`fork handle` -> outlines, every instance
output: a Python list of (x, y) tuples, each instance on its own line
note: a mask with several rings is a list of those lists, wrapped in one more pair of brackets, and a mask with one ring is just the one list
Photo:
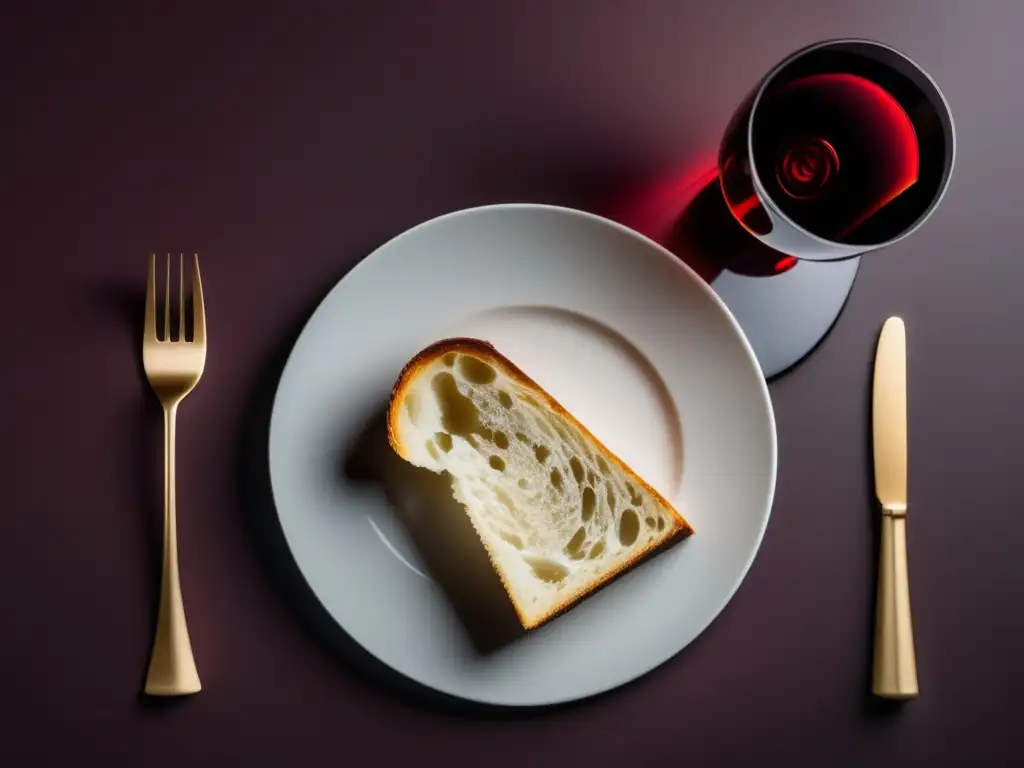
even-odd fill
[(144, 690), (146, 694), (156, 696), (171, 696), (191, 694), (202, 690), (193, 655), (184, 612), (179, 576), (176, 519), (175, 472), (175, 440), (177, 403), (164, 406), (165, 445), (164, 450), (164, 519), (162, 576), (156, 631)]

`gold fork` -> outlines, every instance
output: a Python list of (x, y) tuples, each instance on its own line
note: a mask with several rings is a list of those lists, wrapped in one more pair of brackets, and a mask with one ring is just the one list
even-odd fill
[(165, 436), (164, 459), (164, 521), (162, 577), (156, 631), (144, 692), (149, 695), (168, 696), (196, 693), (201, 687), (185, 619), (179, 577), (176, 523), (175, 468), (175, 431), (178, 406), (197, 384), (204, 370), (207, 343), (204, 306), (198, 259), (195, 254), (192, 281), (193, 338), (186, 341), (184, 259), (179, 257), (178, 316), (177, 339), (171, 339), (171, 260), (168, 254), (162, 339), (157, 336), (156, 256), (151, 257), (148, 272), (143, 345), (143, 360), (146, 376), (163, 408)]

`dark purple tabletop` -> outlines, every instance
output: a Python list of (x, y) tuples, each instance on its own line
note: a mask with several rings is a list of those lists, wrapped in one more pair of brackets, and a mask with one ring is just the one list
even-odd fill
[[(0, 765), (92, 765), (119, 758), (134, 765), (568, 765), (798, 765), (1021, 764), (1024, 672), (1024, 416), (1018, 408), (1024, 377), (1020, 190), (1024, 5), (1015, 2), (735, 1), (376, 2), (35, 5), (4, 14), (3, 33), (4, 336), (6, 340), (4, 502), (0, 534), (4, 682)], [(601, 212), (627, 187), (689, 159), (712, 156), (731, 111), (763, 72), (790, 51), (815, 40), (843, 36), (878, 38), (907, 52), (936, 79), (951, 104), (958, 131), (957, 165), (947, 197), (914, 237), (866, 259), (843, 316), (813, 356), (771, 384), (779, 435), (778, 489), (764, 545), (736, 597), (699, 639), (651, 675), (595, 700), (547, 711), (507, 714), (473, 711), (409, 690), (348, 646), (303, 593), (275, 534), (266, 478), (267, 418), (281, 363), (306, 317), (332, 285), (377, 245), (424, 219), (463, 207), (503, 201), (547, 202)], [(151, 252), (200, 252), (212, 345), (205, 377), (180, 414), (178, 462), (182, 574), (191, 634), (205, 690), (189, 700), (157, 704), (140, 699), (156, 608), (162, 441), (158, 405), (140, 372), (139, 342), (146, 257)], [(909, 337), (911, 575), (922, 696), (903, 707), (881, 707), (867, 695), (875, 581), (867, 406), (873, 351), (880, 324), (892, 312), (905, 316)]]

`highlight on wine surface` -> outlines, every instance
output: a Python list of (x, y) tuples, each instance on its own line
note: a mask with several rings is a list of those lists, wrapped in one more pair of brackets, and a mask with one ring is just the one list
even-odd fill
[(767, 244), (799, 259), (826, 260), (850, 257), (892, 243), (913, 231), (926, 219), (942, 197), (952, 171), (955, 142), (951, 115), (939, 90), (924, 71), (900, 52), (872, 41), (842, 40), (815, 44), (793, 54), (766, 75), (739, 107), (728, 127), (719, 152), (720, 184), (731, 213), (747, 230)]

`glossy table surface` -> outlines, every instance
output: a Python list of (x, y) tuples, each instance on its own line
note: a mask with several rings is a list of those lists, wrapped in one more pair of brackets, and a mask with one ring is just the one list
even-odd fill
[[(81, 765), (110, 760), (146, 765), (407, 765), (428, 762), (497, 766), (582, 765), (1009, 765), (1024, 762), (1019, 692), (1024, 684), (1024, 514), (1024, 413), (1018, 407), (1024, 376), (1020, 190), (1024, 5), (1012, 2), (656, 1), (257, 3), (110, 4), (55, 7), (23, 3), (4, 20), (4, 270), (4, 509), (0, 521), (0, 593), (5, 611), (2, 765)], [(545, 202), (603, 212), (627, 190), (674, 167), (711, 156), (732, 109), (763, 72), (797, 46), (840, 35), (881, 39), (910, 54), (936, 79), (952, 106), (958, 133), (957, 169), (943, 205), (914, 237), (865, 259), (845, 311), (815, 354), (769, 385), (778, 421), (780, 461), (775, 506), (761, 551), (735, 599), (697, 641), (657, 671), (607, 696), (556, 710), (506, 714), (471, 711), (408, 690), (343, 643), (302, 591), (274, 533), (266, 476), (267, 418), (281, 364), (302, 323), (329, 288), (374, 247), (424, 219), (463, 207), (506, 201)], [(205, 690), (188, 701), (150, 703), (139, 698), (153, 628), (160, 529), (161, 417), (138, 366), (145, 260), (149, 252), (200, 252), (212, 345), (206, 375), (181, 412), (178, 465), (182, 572), (190, 627)], [(908, 327), (910, 411), (910, 570), (922, 696), (902, 707), (882, 706), (868, 696), (874, 579), (868, 407), (872, 357), (878, 331), (888, 314), (902, 314)]]

